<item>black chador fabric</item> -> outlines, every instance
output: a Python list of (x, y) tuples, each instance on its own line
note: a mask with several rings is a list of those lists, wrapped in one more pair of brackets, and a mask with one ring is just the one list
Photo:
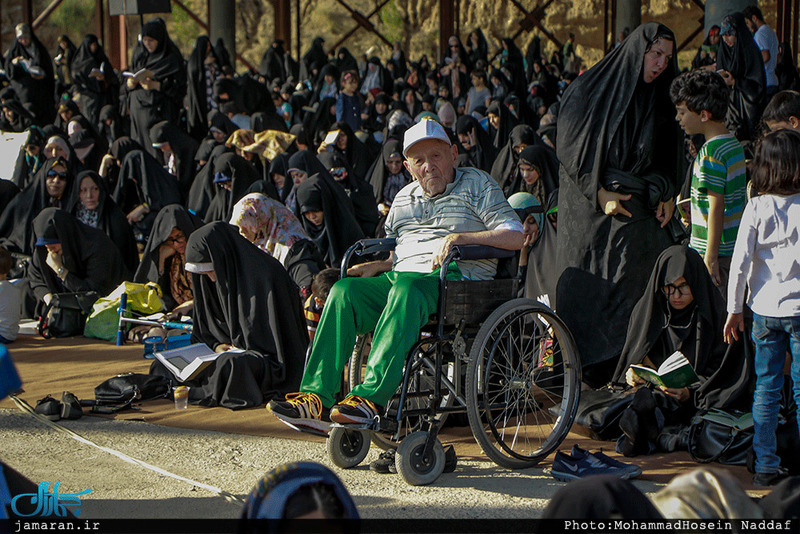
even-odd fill
[(736, 82), (730, 89), (730, 94), (728, 112), (726, 116), (726, 126), (741, 141), (750, 140), (754, 138), (765, 102), (766, 88), (766, 80), (762, 55), (746, 25), (744, 17), (741, 13), (735, 13), (724, 18), (723, 26), (730, 25), (737, 36), (733, 47), (728, 46), (723, 39), (718, 50), (717, 69), (729, 71)]
[(523, 96), (526, 92), (526, 84), (524, 59), (521, 51), (511, 38), (505, 38), (501, 40), (505, 46), (501, 58), (501, 65), (509, 71), (511, 75), (511, 80), (512, 85), (511, 90), (518, 96)]
[(306, 114), (303, 123), (303, 129), (307, 136), (307, 139), (314, 148), (319, 146), (336, 121), (335, 107), (336, 103), (336, 98), (328, 97), (321, 100), (314, 114)]
[[(584, 366), (607, 361), (620, 356), (631, 311), (645, 288), (649, 274), (659, 254), (676, 241), (675, 220), (664, 229), (654, 215), (659, 202), (675, 198), (681, 183), (677, 170), (681, 145), (674, 117), (675, 109), (668, 95), (669, 86), (677, 71), (676, 60), (672, 60), (665, 71), (650, 84), (644, 83), (642, 73), (643, 59), (648, 46), (660, 33), (675, 38), (668, 28), (657, 23), (646, 23), (639, 27), (617, 48), (571, 84), (565, 93), (559, 112), (557, 154), (561, 164), (559, 196), (558, 265), (560, 274), (555, 308), (571, 330)], [(634, 195), (622, 205), (634, 216), (606, 216), (597, 205), (597, 193), (600, 187)], [(603, 383), (611, 376), (599, 376), (595, 382)]]
[[(298, 390), (301, 381), (308, 341), (299, 298), (289, 275), (280, 263), (241, 236), (236, 228), (223, 221), (206, 225), (192, 233), (187, 244), (186, 261), (194, 263), (212, 263), (217, 282), (202, 274), (192, 274), (194, 301), (192, 343), (206, 343), (211, 349), (220, 344), (229, 344), (247, 352), (220, 356), (196, 381), (191, 382), (190, 400), (208, 406), (220, 406), (235, 409), (257, 406), (281, 394)], [(169, 373), (162, 368), (158, 372), (155, 363), (150, 372)]]
[(225, 45), (223, 38), (219, 37), (214, 46), (214, 52), (220, 67), (226, 74), (234, 72), (229, 52)]
[(222, 131), (225, 135), (225, 139), (229, 138), (238, 128), (225, 114), (213, 108), (208, 114), (208, 134), (200, 144), (194, 157), (195, 162), (207, 162), (210, 158), (212, 151), (222, 143), (217, 142), (210, 130), (212, 128)]
[(190, 189), (187, 204), (188, 209), (195, 213), (198, 217), (205, 218), (212, 201), (217, 196), (217, 186), (213, 183), (215, 171), (215, 165), (217, 158), (224, 154), (232, 153), (232, 149), (227, 147), (223, 144), (215, 147), (212, 151), (207, 162), (198, 172)]
[(138, 251), (132, 228), (128, 222), (125, 214), (110, 197), (106, 183), (95, 171), (83, 171), (77, 175), (74, 184), (74, 191), (72, 195), (72, 204), (68, 210), (77, 218), (83, 207), (80, 197), (81, 182), (88, 177), (99, 189), (99, 198), (97, 207), (93, 210), (96, 214), (97, 228), (103, 230), (117, 247), (122, 257), (124, 265), (129, 272), (133, 273), (139, 265)]
[(590, 519), (607, 520), (614, 518), (625, 520), (660, 520), (664, 519), (657, 509), (633, 483), (613, 475), (597, 475), (574, 481), (560, 489), (549, 502), (542, 516), (545, 520), (562, 519)]
[[(522, 145), (531, 146), (543, 143), (531, 126), (519, 125), (512, 129), (506, 139), (505, 145), (501, 148), (491, 168), (491, 175), (504, 191), (508, 189), (516, 171), (519, 157), (514, 148)], [(506, 109), (502, 104), (501, 108)]]
[(193, 181), (196, 172), (195, 165), (195, 155), (198, 149), (198, 143), (190, 136), (168, 121), (162, 121), (155, 124), (150, 131), (150, 137), (154, 143), (159, 143), (168, 142), (175, 158), (176, 174), (182, 198), (186, 198)]
[[(2, 107), (3, 114), (0, 117), (0, 131), (21, 133), (30, 127), (33, 122), (33, 117), (27, 109), (17, 100), (11, 99), (3, 102)], [(10, 121), (5, 114), (5, 110), (9, 110), (13, 112), (14, 118)]]
[[(371, 173), (370, 182), (376, 202), (381, 203), (386, 203), (390, 204), (394, 197), (390, 199), (386, 199), (386, 185), (387, 179), (391, 176), (387, 167), (387, 160), (394, 155), (399, 155), (403, 160), (402, 151), (402, 143), (397, 140), (390, 140), (383, 145), (381, 157), (377, 158)], [(413, 180), (404, 165), (401, 168), (401, 173), (404, 179), (404, 183), (400, 188), (409, 183)], [(394, 190), (395, 195), (400, 190)]]
[(187, 82), (184, 61), (179, 50), (169, 37), (164, 20), (157, 18), (150, 21), (143, 26), (141, 35), (150, 37), (158, 41), (157, 49), (150, 54), (140, 42), (134, 50), (131, 70), (135, 72), (143, 68), (153, 71), (155, 80), (161, 83), (160, 90), (146, 90), (139, 86), (127, 94), (131, 120), (131, 137), (142, 145), (149, 154), (158, 158), (158, 150), (151, 145), (150, 128), (159, 121), (167, 120), (176, 124), (186, 91)]
[[(54, 95), (55, 87), (54, 68), (49, 53), (33, 32), (28, 29), (31, 41), (29, 47), (24, 47), (16, 38), (4, 57), (4, 69), (17, 98), (35, 117), (35, 124), (43, 126), (52, 122), (55, 116)], [(35, 66), (41, 68), (44, 74), (43, 79), (34, 79), (21, 61), (15, 65), (11, 62), (18, 57), (29, 62), (31, 67)]]
[(272, 103), (272, 111), (257, 111), (251, 115), (251, 129), (256, 133), (258, 133), (269, 130), (286, 132), (287, 130), (286, 123), (277, 113), (274, 108), (274, 103)]
[[(219, 63), (209, 38), (203, 35), (198, 37), (193, 50), (187, 62), (187, 112), (186, 117), (188, 132), (195, 140), (200, 141), (205, 137), (208, 129), (207, 122), (208, 110), (208, 97), (211, 91), (215, 77), (221, 75)], [(210, 55), (214, 60), (209, 68), (216, 74), (208, 81), (206, 71), (207, 67), (206, 60)]]
[[(516, 170), (506, 192), (506, 196), (510, 196), (515, 193), (520, 191), (534, 194), (542, 205), (546, 203), (551, 193), (558, 189), (559, 171), (559, 164), (555, 150), (543, 144), (535, 144), (527, 147), (519, 154)], [(539, 173), (538, 183), (534, 183), (532, 188), (525, 182), (519, 171), (519, 165), (523, 162), (534, 167)], [(537, 191), (541, 192), (540, 196)]]
[(60, 199), (55, 199), (48, 194), (46, 182), (47, 174), (57, 162), (64, 167), (64, 159), (49, 159), (37, 173), (32, 182), (10, 201), (5, 210), (0, 215), (0, 241), (10, 251), (28, 255), (32, 254), (32, 238), (33, 232), (32, 221), (43, 209), (50, 207), (58, 207), (66, 210), (73, 202), (72, 196), (74, 192), (74, 175), (67, 168), (67, 180), (64, 190)]
[(43, 131), (37, 127), (30, 128), (28, 139), (25, 145), (34, 145), (40, 147), (36, 156), (29, 156), (24, 148), (21, 148), (16, 162), (11, 180), (20, 190), (25, 189), (28, 184), (32, 182), (34, 177), (40, 168), (45, 164), (46, 158), (44, 152), (45, 140)]
[[(120, 117), (116, 104), (109, 104), (102, 107), (99, 114), (97, 128), (98, 134), (104, 138), (109, 147), (118, 139), (128, 135), (126, 122)], [(111, 125), (106, 123), (107, 119), (111, 121)]]
[[(265, 179), (274, 185), (273, 175), (279, 175), (284, 177), (284, 185), (278, 192), (278, 200), (285, 203), (293, 188), (293, 181), (288, 172), (288, 163), (290, 158), (287, 154), (283, 153), (276, 156), (270, 163), (267, 174), (269, 174)], [(249, 191), (253, 193), (257, 191)]]
[(33, 220), (34, 236), (56, 239), (61, 243), (63, 265), (67, 272), (66, 278), (62, 281), (46, 263), (48, 251), (44, 246), (35, 247), (28, 274), (33, 292), (40, 303), (47, 293), (95, 291), (100, 295), (107, 295), (129, 276), (118, 250), (112, 241), (102, 230), (85, 225), (66, 211), (54, 208), (46, 208)]
[(180, 203), (181, 199), (177, 179), (171, 175), (149, 154), (139, 149), (128, 150), (124, 157), (117, 182), (111, 197), (124, 212), (128, 213), (137, 206), (147, 203), (149, 211), (142, 220), (133, 226), (144, 234), (148, 235), (158, 211), (164, 206), (175, 203)]
[[(524, 294), (525, 298), (539, 299), (542, 295), (546, 295), (551, 305), (555, 301), (558, 276), (556, 261), (557, 249), (557, 225), (550, 221), (549, 217), (545, 215), (536, 242), (530, 247), (526, 277), (524, 284)], [(546, 213), (558, 206), (558, 188), (549, 194), (545, 208)]]
[(346, 47), (341, 47), (338, 52), (335, 65), (340, 73), (344, 73), (346, 71), (353, 71), (358, 72), (358, 62)]
[[(74, 80), (73, 76), (71, 72), (72, 65), (76, 56), (77, 48), (67, 34), (63, 34), (58, 37), (57, 41), (58, 45), (54, 57), (56, 84), (56, 98), (61, 98), (65, 93), (69, 93), (73, 86)], [(64, 43), (65, 47), (60, 46)]]
[(357, 178), (352, 172), (343, 155), (335, 152), (327, 152), (317, 156), (326, 169), (344, 169), (346, 176), (341, 180), (335, 180), (337, 184), (343, 188), (352, 202), (356, 217), (366, 237), (374, 237), (379, 217), (376, 201), (371, 185), (365, 181)]
[(358, 139), (350, 126), (344, 121), (334, 123), (331, 127), (331, 130), (338, 130), (344, 133), (347, 137), (347, 143), (344, 151), (341, 151), (338, 147), (334, 147), (334, 152), (342, 153), (358, 179), (364, 180), (371, 165), (377, 155), (371, 151), (370, 147), (363, 143)]
[(161, 286), (166, 308), (170, 310), (176, 306), (176, 302), (171, 293), (169, 275), (165, 266), (164, 273), (159, 274), (159, 247), (165, 243), (174, 228), (178, 228), (188, 238), (194, 231), (203, 226), (203, 221), (179, 204), (171, 204), (161, 209), (155, 219), (144, 250), (140, 264), (134, 275), (133, 281), (138, 283), (155, 282)]
[[(89, 33), (83, 40), (77, 51), (71, 67), (72, 76), (80, 97), (78, 99), (82, 114), (94, 125), (98, 123), (100, 111), (103, 106), (116, 103), (119, 89), (116, 77), (111, 64), (96, 36)], [(103, 79), (99, 80), (91, 74), (93, 69), (99, 69), (103, 75)], [(93, 45), (96, 51), (91, 51)]]
[(489, 135), (481, 126), (477, 119), (469, 115), (463, 115), (456, 121), (456, 133), (462, 135), (469, 135), (474, 139), (475, 143), (466, 153), (466, 160), (462, 166), (476, 167), (489, 173), (496, 156), (496, 151)]
[(311, 105), (320, 101), (325, 82), (325, 76), (327, 75), (333, 77), (332, 85), (338, 88), (339, 85), (340, 73), (334, 64), (329, 63), (324, 65), (318, 74), (310, 100)]
[(208, 222), (219, 221), (229, 221), (234, 206), (242, 197), (246, 195), (251, 185), (263, 178), (252, 164), (240, 156), (232, 153), (224, 153), (214, 160), (214, 175), (217, 176), (221, 174), (230, 179), (231, 183), (231, 190), (218, 186), (214, 197), (210, 204), (204, 220)]
[[(477, 28), (471, 32), (467, 40), (468, 59), (472, 65), (476, 65), (481, 60), (488, 63), (488, 54), (489, 50), (488, 43), (481, 28)], [(477, 38), (477, 43), (472, 43), (472, 37), (473, 33)]]
[(20, 193), (20, 189), (12, 181), (6, 180), (0, 180), (0, 216), (1, 218), (5, 209), (14, 198)]
[(487, 114), (493, 114), (499, 116), (499, 123), (497, 129), (490, 125), (489, 130), (489, 134), (492, 139), (496, 150), (500, 151), (507, 143), (512, 131), (517, 126), (518, 121), (507, 107), (501, 102), (493, 101), (487, 109)]
[(315, 37), (310, 48), (302, 58), (300, 77), (304, 80), (310, 80), (312, 84), (316, 82), (319, 75), (323, 68), (328, 62), (328, 56), (323, 47), (324, 39), (321, 37)]
[[(751, 361), (745, 356), (744, 343), (750, 340), (744, 339), (729, 345), (723, 340), (723, 329), (727, 316), (725, 303), (718, 289), (713, 283), (702, 258), (697, 252), (685, 245), (675, 245), (667, 249), (659, 256), (644, 293), (633, 310), (625, 344), (613, 381), (625, 384), (625, 372), (631, 364), (641, 364), (647, 355), (656, 367), (679, 349), (692, 365), (701, 379), (699, 387), (691, 389), (693, 406), (700, 409), (739, 407), (753, 400), (749, 394), (754, 376)], [(693, 296), (693, 302), (684, 310), (674, 310), (662, 289), (682, 277), (686, 279)]]
[(259, 74), (265, 77), (268, 83), (278, 80), (281, 83), (287, 79), (285, 60), (286, 51), (284, 49), (282, 41), (274, 41), (271, 46), (266, 49), (258, 69)]
[[(309, 177), (296, 188), (295, 209), (306, 232), (320, 251), (327, 265), (338, 268), (347, 249), (357, 241), (365, 237), (363, 232), (353, 212), (352, 205), (344, 190), (335, 184), (326, 171)], [(309, 211), (322, 211), (325, 217), (321, 225), (315, 225), (302, 214)]]

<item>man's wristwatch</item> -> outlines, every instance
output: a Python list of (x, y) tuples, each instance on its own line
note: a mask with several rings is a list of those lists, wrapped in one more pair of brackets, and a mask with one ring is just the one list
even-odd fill
[(66, 271), (65, 267), (62, 265), (63, 266), (59, 267), (57, 271), (56, 271), (58, 276), (62, 279)]

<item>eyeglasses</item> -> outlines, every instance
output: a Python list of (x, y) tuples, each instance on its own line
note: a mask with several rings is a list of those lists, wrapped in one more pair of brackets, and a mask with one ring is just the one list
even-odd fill
[(691, 291), (689, 284), (685, 282), (680, 285), (676, 286), (672, 284), (665, 285), (662, 290), (667, 297), (672, 296), (676, 292), (683, 296), (690, 295)]
[(186, 236), (181, 234), (173, 238), (174, 237), (167, 238), (164, 243), (171, 243), (175, 244), (183, 242), (186, 242), (187, 240)]
[(47, 176), (49, 178), (56, 178), (56, 177), (63, 180), (66, 180), (66, 176), (67, 176), (66, 172), (62, 173), (53, 170), (49, 170), (51, 171), (48, 171)]

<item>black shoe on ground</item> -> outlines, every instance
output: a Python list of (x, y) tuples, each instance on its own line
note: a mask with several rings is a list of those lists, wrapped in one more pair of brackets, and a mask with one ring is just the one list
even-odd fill
[(605, 454), (601, 451), (597, 452), (591, 452), (581, 448), (575, 443), (571, 452), (571, 457), (578, 459), (582, 458), (586, 455), (592, 456), (601, 462), (616, 470), (611, 473), (616, 475), (623, 479), (628, 479), (637, 477), (642, 474), (642, 468), (633, 464), (627, 464)]
[(61, 411), (60, 413), (61, 419), (73, 420), (78, 419), (83, 415), (80, 402), (75, 395), (70, 392), (63, 392), (61, 400)]
[(46, 396), (46, 397), (38, 401), (34, 410), (36, 413), (44, 416), (51, 421), (57, 421), (61, 419), (62, 406), (60, 402), (49, 395)]
[(382, 474), (396, 474), (397, 472), (395, 462), (395, 457), (396, 449), (390, 449), (381, 453), (377, 459), (370, 463), (370, 470)]
[(789, 476), (788, 470), (780, 466), (777, 471), (769, 473), (756, 473), (753, 477), (753, 485), (759, 487), (767, 487), (776, 485), (779, 482)]

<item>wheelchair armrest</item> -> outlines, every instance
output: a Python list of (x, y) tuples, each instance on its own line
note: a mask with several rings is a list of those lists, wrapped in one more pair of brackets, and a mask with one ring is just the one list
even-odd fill
[(366, 239), (360, 240), (350, 247), (346, 252), (342, 260), (340, 272), (340, 278), (345, 278), (353, 255), (363, 256), (364, 255), (387, 251), (393, 251), (396, 247), (396, 238), (383, 238), (381, 239)]
[(483, 245), (457, 245), (452, 248), (453, 260), (467, 260), (490, 259), (511, 258), (518, 252), (514, 250), (509, 250)]

